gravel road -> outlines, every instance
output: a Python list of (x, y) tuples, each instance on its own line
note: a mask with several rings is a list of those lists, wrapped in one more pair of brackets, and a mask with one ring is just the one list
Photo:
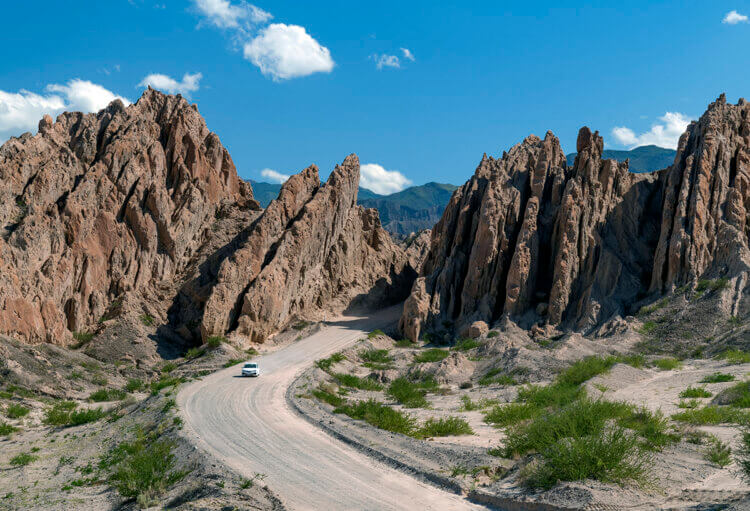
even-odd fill
[(259, 472), (266, 475), (265, 482), (291, 510), (470, 510), (487, 509), (472, 504), (461, 497), (415, 479), (335, 440), (294, 413), (285, 401), (285, 392), (296, 376), (315, 360), (347, 347), (368, 331), (386, 326), (397, 318), (400, 308), (395, 307), (366, 318), (347, 317), (338, 319), (313, 335), (266, 355), (254, 359), (260, 364), (262, 374), (259, 378), (245, 379), (238, 377), (239, 366), (220, 371), (184, 387), (177, 396), (179, 408), (185, 422), (185, 433), (198, 447), (214, 455), (243, 476), (250, 478)]

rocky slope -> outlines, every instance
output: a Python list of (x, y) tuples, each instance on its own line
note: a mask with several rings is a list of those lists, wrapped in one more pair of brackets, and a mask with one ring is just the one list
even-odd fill
[(579, 133), (575, 163), (569, 168), (556, 138), (549, 132), (544, 140), (531, 136), (497, 160), (485, 156), (472, 178), (454, 194), (440, 222), (433, 229), (429, 253), (404, 308), (400, 327), (406, 336), (415, 339), (425, 330), (437, 335), (454, 331), (468, 333), (472, 322), (494, 323), (505, 314), (548, 335), (556, 327), (586, 330), (613, 316), (630, 314), (635, 303), (651, 293), (668, 291), (706, 275), (736, 277), (737, 289), (744, 288), (749, 259), (746, 214), (749, 195), (747, 187), (750, 109), (744, 100), (730, 106), (722, 95), (683, 136), (673, 166), (657, 174), (632, 174), (625, 163), (602, 159), (603, 139), (585, 127)]
[(102, 320), (124, 313), (163, 325), (159, 333), (169, 336), (175, 332), (190, 340), (237, 331), (258, 342), (293, 320), (310, 319), (360, 303), (376, 303), (405, 297), (414, 275), (404, 251), (395, 245), (380, 225), (377, 212), (356, 206), (359, 166), (356, 156), (349, 156), (322, 186), (315, 166), (293, 177), (264, 212), (254, 199), (250, 185), (239, 179), (229, 154), (192, 104), (179, 96), (170, 96), (148, 89), (137, 103), (126, 108), (117, 100), (97, 114), (64, 113), (54, 122), (47, 116), (40, 123), (38, 134), (12, 138), (0, 148), (0, 299), (0, 332), (26, 341), (68, 344), (97, 330)]
[(93, 326), (122, 293), (152, 289), (155, 283), (172, 280), (200, 245), (215, 215), (223, 203), (233, 203), (245, 208), (257, 207), (250, 188), (239, 179), (231, 159), (216, 135), (208, 130), (196, 107), (179, 97), (167, 96), (149, 89), (137, 103), (126, 108), (117, 100), (97, 114), (64, 113), (54, 123), (48, 115), (40, 122), (38, 134), (9, 139), (0, 150), (0, 224), (5, 229), (0, 242), (0, 332), (32, 341), (44, 341), (63, 344), (70, 341), (72, 331), (83, 331)]

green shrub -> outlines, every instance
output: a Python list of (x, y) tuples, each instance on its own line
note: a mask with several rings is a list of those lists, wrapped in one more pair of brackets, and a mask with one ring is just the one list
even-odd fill
[(346, 387), (356, 388), (362, 390), (368, 390), (377, 391), (382, 390), (383, 386), (373, 379), (368, 377), (362, 378), (351, 374), (337, 373), (333, 375), (339, 384)]
[(504, 405), (499, 405), (495, 406), (485, 414), (484, 421), (497, 427), (504, 427), (516, 424), (534, 417), (540, 413), (540, 408), (526, 403), (512, 403)]
[(423, 386), (418, 383), (411, 381), (405, 377), (399, 377), (391, 382), (387, 391), (387, 394), (395, 399), (399, 403), (408, 408), (429, 407), (429, 403), (425, 397), (426, 391)]
[(70, 413), (75, 410), (77, 406), (76, 402), (68, 401), (60, 401), (55, 403), (50, 407), (45, 410), (45, 415), (43, 421), (45, 424), (53, 426), (67, 426), (70, 422)]
[(680, 398), (704, 398), (713, 396), (711, 392), (702, 387), (694, 387), (690, 386), (682, 391), (679, 395)]
[(533, 385), (526, 386), (519, 389), (517, 397), (517, 402), (526, 402), (534, 406), (539, 408), (552, 406), (559, 407), (566, 405), (576, 400), (582, 396), (584, 392), (579, 386), (571, 385), (552, 384), (547, 386)]
[(682, 364), (678, 359), (670, 357), (661, 358), (652, 362), (654, 366), (661, 370), (672, 370), (681, 368)]
[(416, 346), (416, 343), (412, 342), (411, 340), (407, 338), (403, 338), (395, 342), (395, 346), (401, 348), (411, 348)]
[(0, 422), (0, 436), (4, 437), (8, 437), (19, 429), (5, 422)]
[(172, 452), (174, 447), (174, 442), (166, 440), (159, 440), (148, 442), (142, 438), (133, 442), (120, 444), (117, 448), (119, 452), (116, 456), (120, 459), (110, 477), (111, 483), (123, 497), (136, 499), (139, 504), (149, 503), (186, 475), (187, 471), (175, 471), (175, 456)]
[(474, 432), (466, 420), (459, 417), (453, 416), (439, 419), (431, 418), (427, 419), (423, 425), (415, 432), (415, 436), (424, 438), (437, 437), (467, 435), (473, 435)]
[(696, 399), (691, 399), (687, 401), (683, 400), (680, 400), (677, 405), (679, 409), (695, 409), (699, 407), (700, 406), (700, 402)]
[(380, 364), (388, 364), (392, 362), (393, 358), (389, 355), (389, 351), (386, 349), (371, 349), (365, 350), (359, 352), (360, 358), (365, 362)]
[(743, 473), (745, 479), (750, 481), (750, 429), (746, 425), (742, 432), (739, 450), (735, 457), (735, 458)]
[(125, 390), (128, 392), (134, 392), (139, 391), (143, 389), (145, 385), (143, 381), (139, 379), (132, 378), (128, 380), (125, 386)]
[(642, 316), (650, 314), (664, 307), (668, 304), (668, 298), (664, 298), (647, 306), (641, 307), (638, 312), (638, 316)]
[(704, 279), (700, 279), (697, 284), (696, 289), (696, 293), (702, 293), (707, 290), (714, 291), (720, 290), (726, 288), (728, 284), (728, 278), (719, 278), (712, 280)]
[(256, 348), (252, 347), (250, 347), (245, 350), (245, 353), (250, 356), (255, 356), (259, 354), (259, 352)]
[(618, 357), (618, 361), (636, 368), (644, 368), (646, 365), (646, 361), (645, 357), (641, 354), (631, 354), (627, 355)]
[(205, 352), (203, 348), (199, 347), (192, 347), (187, 350), (184, 356), (187, 360), (193, 360), (198, 358), (202, 356)]
[(79, 346), (89, 342), (95, 337), (94, 333), (76, 331), (72, 334), (74, 339), (77, 341)]
[(29, 453), (22, 453), (10, 459), (10, 464), (14, 466), (25, 466), (37, 460), (38, 457)]
[(311, 394), (319, 400), (327, 403), (335, 407), (340, 407), (346, 403), (345, 399), (337, 395), (332, 393), (325, 389), (321, 387), (312, 391)]
[(498, 336), (500, 334), (496, 331), (489, 331), (487, 334), (487, 338), (493, 338)]
[(331, 366), (342, 361), (347, 358), (341, 352), (333, 354), (327, 358), (316, 361), (316, 366), (321, 369), (325, 371), (330, 370)]
[(684, 422), (696, 425), (717, 424), (727, 423), (746, 424), (748, 421), (748, 415), (744, 412), (735, 408), (710, 405), (703, 408), (688, 410), (672, 415), (672, 419), (677, 421)]
[(140, 319), (141, 321), (144, 326), (151, 326), (153, 325), (155, 321), (154, 317), (149, 314), (146, 313), (142, 315), (141, 314)]
[(387, 335), (381, 330), (377, 329), (368, 334), (367, 338), (370, 339), (372, 339), (379, 336), (383, 336)]
[(108, 389), (104, 388), (96, 391), (89, 396), (89, 401), (96, 402), (101, 402), (118, 401), (123, 399), (126, 397), (126, 393), (124, 391), (116, 389)]
[(72, 426), (76, 426), (98, 421), (102, 418), (107, 415), (101, 408), (97, 408), (93, 409), (84, 409), (72, 411), (69, 416), (69, 420), (68, 425)]
[(25, 416), (29, 414), (30, 409), (26, 407), (16, 403), (12, 403), (7, 407), (5, 412), (8, 417), (13, 419), (17, 419)]
[(300, 331), (301, 331), (308, 327), (311, 323), (307, 321), (300, 321), (296, 323), (291, 327), (295, 330)]
[(720, 397), (722, 397), (724, 402), (738, 408), (750, 408), (750, 381), (745, 381), (736, 384), (722, 392)]
[(342, 413), (356, 420), (363, 420), (377, 428), (396, 433), (407, 435), (413, 435), (416, 427), (416, 422), (414, 418), (409, 415), (394, 409), (377, 401), (371, 399), (367, 401), (360, 401), (352, 405), (344, 405), (339, 407), (334, 410), (335, 413)]
[(643, 441), (643, 447), (649, 450), (659, 450), (672, 443), (679, 441), (679, 436), (669, 432), (669, 421), (659, 412), (652, 412), (644, 407), (640, 408), (630, 407), (628, 411), (618, 419), (618, 424), (639, 434)]
[(503, 372), (502, 368), (493, 368), (483, 375), (478, 382), (480, 385), (485, 386), (493, 384), (504, 385), (514, 385), (517, 383), (513, 377)]
[(604, 357), (596, 356), (590, 356), (577, 361), (563, 372), (557, 376), (557, 382), (564, 385), (579, 385), (593, 377), (608, 371), (613, 366), (618, 362), (618, 358), (613, 356)]
[(732, 381), (736, 378), (733, 375), (725, 373), (716, 372), (703, 378), (700, 382), (703, 383), (720, 383)]
[(484, 398), (475, 402), (467, 395), (461, 396), (462, 404), (461, 411), (469, 411), (482, 410), (492, 406), (498, 405), (499, 401), (496, 399)]
[(151, 394), (156, 395), (164, 388), (176, 386), (184, 382), (184, 380), (182, 377), (178, 377), (168, 376), (162, 375), (159, 379), (151, 382), (150, 384)]
[(639, 329), (637, 329), (638, 332), (643, 335), (648, 335), (652, 333), (657, 327), (657, 324), (653, 321), (645, 321)]
[(523, 474), (525, 482), (529, 487), (549, 489), (560, 481), (574, 481), (593, 479), (608, 483), (634, 483), (642, 486), (650, 481), (647, 476), (650, 458), (642, 453), (636, 436), (627, 432), (622, 428), (617, 427), (594, 434), (559, 439), (545, 447), (541, 452), (541, 460), (538, 464), (530, 466)]
[(231, 358), (233, 359), (230, 359), (226, 362), (223, 365), (224, 368), (228, 368), (234, 366), (243, 362), (243, 360), (237, 359)]
[(750, 363), (750, 353), (735, 349), (731, 349), (723, 352), (715, 357), (718, 359), (724, 360), (731, 365)]
[(177, 368), (177, 364), (173, 362), (166, 362), (161, 368), (160, 372), (164, 374), (168, 374), (172, 372)]
[(226, 338), (222, 336), (211, 336), (206, 339), (205, 345), (210, 349), (215, 349), (219, 347), (223, 343), (227, 342)]
[(731, 448), (715, 436), (710, 435), (708, 445), (704, 453), (706, 459), (711, 462), (723, 468), (731, 463)]
[(442, 361), (444, 359), (449, 356), (449, 352), (445, 350), (437, 348), (432, 348), (415, 354), (414, 358), (414, 362), (419, 363), (429, 363)]
[(481, 346), (480, 342), (474, 339), (467, 338), (463, 338), (456, 341), (455, 345), (451, 349), (455, 351), (459, 351), (464, 352)]

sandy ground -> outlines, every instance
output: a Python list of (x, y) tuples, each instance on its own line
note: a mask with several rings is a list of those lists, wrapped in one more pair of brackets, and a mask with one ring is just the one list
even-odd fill
[(201, 448), (216, 456), (234, 470), (247, 477), (260, 473), (267, 475), (265, 481), (289, 508), (295, 510), (359, 510), (440, 509), (463, 510), (484, 508), (469, 503), (459, 495), (452, 494), (410, 477), (339, 442), (306, 421), (290, 409), (285, 399), (285, 392), (296, 376), (314, 361), (346, 347), (361, 338), (367, 331), (390, 324), (398, 318), (401, 309), (395, 307), (368, 318), (341, 318), (313, 335), (272, 353), (256, 358), (262, 370), (261, 378), (248, 380), (239, 378), (237, 367), (221, 371), (183, 388), (178, 395), (177, 402), (186, 426), (183, 432)]

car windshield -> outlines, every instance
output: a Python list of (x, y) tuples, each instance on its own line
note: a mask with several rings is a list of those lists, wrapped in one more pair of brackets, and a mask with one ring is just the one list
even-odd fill
[(247, 368), (253, 368), (251, 369), (257, 368), (257, 364), (255, 363), (246, 363), (244, 367)]

